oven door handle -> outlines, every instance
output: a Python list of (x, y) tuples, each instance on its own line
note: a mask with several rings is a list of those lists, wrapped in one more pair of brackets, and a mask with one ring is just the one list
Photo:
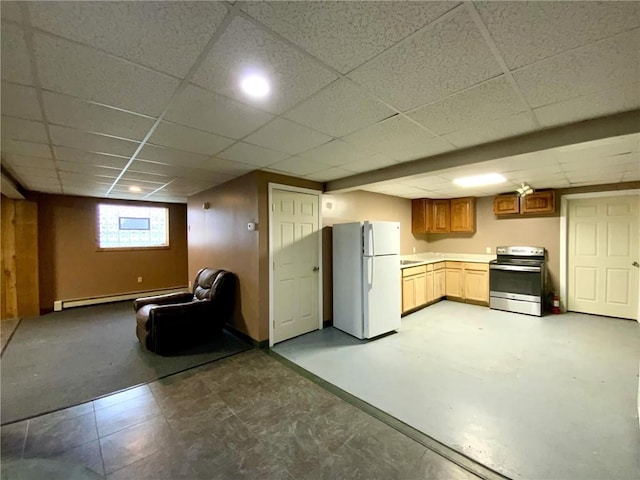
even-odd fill
[(541, 272), (541, 267), (520, 266), (514, 265), (501, 265), (491, 264), (489, 269), (498, 270), (510, 271), (527, 272)]

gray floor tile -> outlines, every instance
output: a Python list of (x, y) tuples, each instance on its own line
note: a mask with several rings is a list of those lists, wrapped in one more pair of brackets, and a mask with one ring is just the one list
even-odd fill
[(3, 462), (20, 459), (22, 455), (26, 438), (28, 421), (24, 421), (0, 427), (0, 457)]
[(57, 459), (49, 459), (36, 458), (20, 460), (3, 465), (2, 472), (2, 478), (8, 480), (103, 480), (103, 476), (84, 466)]
[[(99, 443), (97, 439), (85, 444), (57, 453), (44, 457), (40, 455), (36, 458), (44, 458), (49, 460), (53, 460), (73, 466), (86, 468), (102, 476), (104, 475), (104, 471)], [(25, 459), (29, 458), (27, 453)]]
[(126, 400), (98, 410), (95, 413), (99, 436), (103, 437), (120, 430), (143, 422), (160, 414), (161, 412), (152, 394), (149, 393)]
[(93, 401), (94, 407), (96, 411), (105, 408), (142, 396), (152, 393), (148, 385), (142, 385), (140, 386), (125, 390), (121, 392), (100, 398)]
[(174, 448), (169, 452), (163, 451), (159, 451), (144, 458), (136, 462), (107, 475), (107, 480), (140, 480), (144, 479), (163, 480), (193, 480), (196, 476), (195, 472), (191, 469), (186, 457), (180, 449)]
[[(64, 410), (57, 415), (49, 415), (29, 420), (29, 424), (24, 454), (25, 457), (47, 457), (64, 452), (97, 439), (97, 433), (95, 419), (93, 412), (76, 417), (64, 418)], [(65, 419), (54, 421), (52, 417), (57, 417)]]
[(404, 479), (409, 480), (443, 479), (452, 480), (479, 480), (479, 477), (473, 474), (428, 449), (414, 464), (404, 465), (400, 471)]
[(142, 423), (101, 438), (100, 443), (106, 473), (108, 474), (138, 461), (161, 450), (170, 452), (175, 446), (171, 440), (169, 427), (162, 416), (158, 416)]

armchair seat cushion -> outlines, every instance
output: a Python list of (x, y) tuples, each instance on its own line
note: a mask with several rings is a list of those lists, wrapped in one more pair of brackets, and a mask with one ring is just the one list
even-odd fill
[(170, 294), (137, 299), (133, 302), (136, 313), (136, 334), (142, 346), (150, 351), (161, 354), (170, 354), (189, 347), (208, 342), (221, 332), (225, 323), (231, 319), (235, 306), (236, 278), (233, 273), (220, 269), (204, 268), (199, 271), (193, 284), (193, 291), (189, 293)]

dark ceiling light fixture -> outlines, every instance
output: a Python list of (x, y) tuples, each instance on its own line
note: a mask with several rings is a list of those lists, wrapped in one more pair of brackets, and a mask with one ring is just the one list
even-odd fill
[(533, 187), (526, 183), (521, 183), (521, 186), (518, 188), (516, 190), (519, 196), (523, 197), (527, 195), (531, 194), (535, 192), (535, 190)]

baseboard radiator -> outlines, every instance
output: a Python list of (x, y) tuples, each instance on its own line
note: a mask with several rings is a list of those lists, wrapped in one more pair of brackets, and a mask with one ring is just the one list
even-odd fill
[(187, 286), (175, 287), (166, 289), (147, 291), (143, 291), (121, 294), (94, 297), (90, 298), (67, 300), (58, 300), (54, 301), (54, 311), (60, 311), (64, 309), (83, 306), (87, 306), (100, 304), (127, 300), (131, 300), (142, 297), (166, 294), (169, 293), (185, 292), (189, 290)]

